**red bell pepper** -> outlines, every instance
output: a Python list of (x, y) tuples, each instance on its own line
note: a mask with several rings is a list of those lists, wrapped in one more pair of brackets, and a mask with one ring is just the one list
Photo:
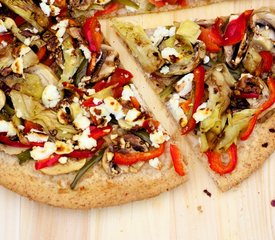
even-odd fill
[(90, 126), (90, 133), (89, 137), (91, 137), (95, 139), (96, 140), (97, 140), (107, 135), (112, 131), (112, 127), (111, 126), (107, 126), (102, 128), (98, 128), (95, 126)]
[(50, 55), (46, 57), (42, 62), (44, 65), (49, 66), (50, 66), (54, 63), (55, 59), (53, 55)]
[(29, 148), (33, 147), (31, 145), (27, 145), (22, 143), (18, 141), (13, 141), (9, 139), (9, 137), (1, 135), (0, 136), (0, 143), (2, 143), (9, 146), (20, 148)]
[(132, 96), (131, 95), (130, 100), (134, 108), (137, 108), (135, 109), (140, 110), (140, 106), (141, 107), (139, 102), (138, 101), (136, 97)]
[(103, 41), (103, 37), (101, 31), (101, 27), (99, 22), (97, 18), (95, 17), (90, 17), (89, 19), (88, 17), (83, 26), (83, 32), (85, 37), (88, 42), (88, 46), (90, 51), (92, 52), (96, 52), (96, 53), (100, 52), (101, 45)]
[(99, 17), (102, 16), (107, 15), (119, 9), (120, 5), (120, 4), (116, 2), (113, 2), (109, 4), (103, 9), (105, 10), (100, 10), (96, 11), (94, 15), (95, 17)]
[(269, 99), (260, 106), (254, 115), (249, 121), (247, 129), (243, 132), (241, 133), (240, 138), (242, 140), (247, 140), (251, 134), (252, 133), (257, 121), (258, 116), (267, 109), (272, 106), (275, 102), (275, 79), (271, 77), (269, 77), (267, 82), (269, 89), (270, 92)]
[(185, 173), (182, 161), (182, 156), (180, 151), (176, 144), (170, 144), (170, 152), (172, 159), (175, 171), (181, 176), (184, 176), (185, 174)]
[(239, 42), (243, 39), (244, 36), (246, 31), (247, 21), (249, 18), (253, 11), (254, 10), (246, 10), (245, 12), (241, 14), (238, 18), (231, 21), (227, 24), (223, 38), (223, 45), (233, 45)]
[(0, 44), (3, 40), (4, 41), (8, 43), (12, 43), (13, 41), (13, 35), (10, 33), (1, 33), (0, 36)]
[(218, 52), (221, 50), (221, 46), (223, 45), (223, 41), (222, 34), (220, 29), (223, 24), (223, 20), (221, 18), (217, 18), (214, 25), (208, 28), (205, 28), (201, 27), (201, 33), (198, 39), (204, 42), (206, 46), (206, 50), (213, 53)]
[(157, 7), (161, 7), (165, 6), (165, 1), (163, 0), (148, 0), (150, 3)]
[(120, 87), (116, 87), (112, 88), (112, 96), (116, 99), (120, 98), (122, 96), (123, 88), (122, 86), (118, 86)]
[(110, 86), (121, 87), (122, 87), (130, 82), (133, 77), (133, 75), (128, 71), (124, 69), (120, 68), (116, 68), (115, 72), (113, 73), (111, 77), (108, 81), (103, 81), (105, 80), (96, 83), (93, 87), (93, 89), (97, 92), (101, 90)]
[(102, 102), (103, 101), (101, 101), (96, 104), (94, 102), (94, 98), (92, 97), (82, 102), (81, 105), (85, 107), (92, 107), (100, 105)]
[(49, 157), (49, 158), (41, 160), (35, 162), (35, 168), (36, 170), (40, 170), (40, 169), (52, 166), (58, 163), (59, 158), (60, 160), (61, 155), (55, 154), (54, 155)]
[(186, 126), (182, 128), (182, 134), (184, 135), (188, 133), (193, 130), (196, 126), (196, 122), (194, 118), (193, 119), (193, 114), (194, 114), (201, 103), (204, 95), (204, 86), (205, 74), (205, 70), (203, 66), (202, 65), (198, 67), (192, 72), (194, 73), (195, 89), (192, 112), (192, 115), (188, 121), (187, 125)]
[(229, 148), (227, 151), (227, 153), (229, 156), (229, 161), (226, 165), (222, 162), (221, 157), (221, 153), (210, 151), (205, 152), (208, 158), (208, 162), (211, 169), (217, 173), (221, 175), (228, 174), (226, 173), (231, 173), (235, 168), (237, 164), (237, 146), (233, 143)]
[(28, 133), (32, 130), (30, 129), (33, 129), (41, 131), (43, 130), (43, 127), (41, 125), (28, 120), (25, 120), (24, 123), (24, 133)]
[(26, 20), (20, 16), (18, 15), (17, 15), (14, 20), (16, 24), (17, 27), (19, 27), (25, 23), (26, 23)]
[(158, 128), (160, 124), (158, 121), (151, 118), (150, 119), (146, 119), (143, 123), (142, 127), (145, 128), (148, 133), (151, 133), (158, 129)]
[(46, 55), (46, 50), (47, 52), (46, 46), (42, 46), (38, 51), (36, 54), (40, 62)]
[(273, 57), (271, 53), (272, 52), (266, 51), (263, 51), (259, 52), (259, 53), (262, 58), (261, 63), (259, 65), (259, 69), (258, 69), (255, 71), (259, 70), (258, 71), (259, 76), (261, 73), (268, 72), (271, 70), (273, 62)]
[(182, 7), (186, 7), (188, 5), (186, 0), (178, 0), (177, 3), (178, 5)]
[(257, 93), (241, 93), (238, 95), (234, 95), (235, 98), (243, 98), (247, 99), (250, 98), (259, 98), (259, 94)]
[(155, 148), (150, 151), (146, 152), (133, 152), (125, 154), (123, 153), (115, 152), (113, 161), (115, 162), (113, 163), (124, 165), (131, 165), (140, 161), (147, 161), (154, 158), (158, 157), (164, 153), (165, 147), (165, 143), (161, 144), (159, 148)]

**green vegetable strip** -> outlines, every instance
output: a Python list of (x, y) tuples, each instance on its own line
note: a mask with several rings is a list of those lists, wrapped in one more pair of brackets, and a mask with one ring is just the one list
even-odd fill
[(150, 139), (149, 134), (145, 131), (140, 130), (142, 131), (137, 131), (133, 132), (133, 134), (139, 137), (144, 141), (150, 144), (151, 145), (152, 143)]
[(89, 162), (88, 160), (85, 164), (78, 172), (70, 186), (72, 190), (73, 189), (76, 187), (76, 186), (78, 182), (85, 173), (93, 166), (102, 159), (104, 152), (106, 148), (104, 148), (99, 151), (97, 155), (93, 156)]
[(32, 159), (30, 153), (31, 150), (29, 149), (25, 151), (20, 153), (21, 154), (17, 154), (17, 158), (19, 159), (19, 164), (21, 165), (29, 160), (30, 160)]
[(139, 5), (134, 2), (130, 0), (115, 0), (115, 1), (124, 5), (130, 7), (137, 9), (139, 9)]

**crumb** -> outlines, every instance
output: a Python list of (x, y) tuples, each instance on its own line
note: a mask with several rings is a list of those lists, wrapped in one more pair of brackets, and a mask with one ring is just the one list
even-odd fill
[(203, 213), (202, 206), (200, 204), (197, 208), (197, 210), (201, 213)]
[(275, 207), (275, 199), (271, 200), (271, 206), (274, 207)]
[(207, 189), (204, 189), (203, 192), (209, 197), (213, 196), (212, 195)]
[(263, 144), (262, 143), (262, 147), (266, 148), (267, 146), (268, 148), (268, 143), (267, 142)]

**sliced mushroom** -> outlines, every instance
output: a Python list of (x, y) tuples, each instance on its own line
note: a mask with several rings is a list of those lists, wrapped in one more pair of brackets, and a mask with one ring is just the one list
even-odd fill
[(275, 18), (274, 9), (263, 8), (254, 12), (250, 20), (250, 26), (254, 34), (252, 41), (252, 45), (259, 51), (263, 50), (267, 50), (269, 51), (273, 48), (275, 40)]
[(107, 148), (104, 153), (101, 162), (102, 166), (105, 171), (108, 175), (115, 176), (120, 174), (121, 173), (121, 169), (114, 163), (113, 162), (114, 153), (109, 150), (111, 149)]
[(169, 66), (169, 72), (165, 74), (162, 74), (160, 71), (156, 72), (156, 75), (163, 77), (168, 77), (176, 75), (183, 75), (192, 72), (200, 63), (204, 58), (206, 53), (206, 49), (205, 44), (201, 41), (198, 40), (195, 44), (193, 53), (191, 58), (190, 59), (187, 63), (185, 58), (183, 58), (183, 61), (180, 60), (174, 63)]
[(96, 69), (92, 76), (91, 82), (96, 82), (108, 77), (110, 74), (114, 72), (119, 63), (118, 58), (118, 53), (111, 47), (107, 45), (103, 44), (102, 44), (101, 48), (102, 52), (100, 59), (97, 63), (96, 67), (94, 68)]
[(225, 46), (224, 47), (224, 51), (226, 63), (232, 68), (234, 69), (237, 68), (237, 67), (242, 60), (246, 52), (248, 47), (247, 34), (245, 34), (244, 37), (240, 43), (235, 45)]

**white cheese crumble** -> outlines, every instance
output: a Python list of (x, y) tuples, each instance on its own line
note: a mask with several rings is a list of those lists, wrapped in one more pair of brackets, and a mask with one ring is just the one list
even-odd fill
[(172, 27), (169, 29), (165, 28), (167, 27), (160, 26), (158, 27), (157, 27), (153, 34), (150, 38), (154, 45), (158, 45), (163, 38), (166, 37), (170, 37), (174, 36), (176, 31), (176, 27)]
[(4, 120), (0, 120), (0, 132), (6, 132), (7, 134), (7, 136), (15, 136), (16, 134), (16, 130), (12, 122), (9, 122)]
[(47, 0), (41, 0), (43, 1), (39, 4), (41, 9), (44, 13), (46, 15), (49, 17), (50, 15), (55, 16), (56, 16), (60, 13), (61, 9), (53, 5), (54, 1), (50, 1), (50, 4), (47, 4)]
[(122, 105), (115, 99), (112, 97), (108, 97), (104, 99), (104, 102), (106, 110), (110, 113), (114, 115), (117, 120), (119, 120), (125, 117), (125, 113), (124, 113)]
[(159, 144), (161, 144), (168, 140), (169, 138), (170, 137), (163, 133), (165, 132), (162, 131), (156, 131), (152, 133), (150, 133), (150, 139), (152, 143), (152, 146), (158, 148), (159, 146)]
[(3, 21), (1, 19), (0, 21), (0, 33), (4, 33), (8, 31), (7, 30), (5, 26)]
[(167, 66), (163, 66), (160, 70), (160, 73), (164, 74), (168, 74), (170, 70), (171, 69)]
[(110, 114), (106, 109), (104, 106), (104, 104), (101, 104), (101, 105), (93, 107), (90, 108), (90, 112), (92, 115), (92, 116), (96, 117), (97, 121), (98, 120), (104, 119), (106, 125), (111, 119)]
[(149, 165), (154, 168), (158, 170), (162, 170), (161, 169), (163, 165), (160, 161), (159, 158), (154, 158), (149, 160)]
[(62, 164), (66, 164), (68, 160), (68, 158), (64, 156), (63, 156), (59, 158), (58, 162)]
[(63, 20), (60, 21), (60, 22), (56, 24), (51, 27), (53, 30), (57, 31), (56, 34), (57, 37), (60, 43), (64, 42), (63, 41), (63, 38), (62, 38), (64, 35), (66, 31), (66, 29), (69, 23), (69, 20), (67, 19)]
[(167, 106), (168, 108), (172, 114), (175, 120), (180, 123), (181, 127), (184, 127), (187, 123), (187, 117), (184, 112), (182, 108), (181, 108), (179, 104), (180, 102), (180, 96), (177, 94), (173, 94), (172, 96), (167, 103)]
[(183, 97), (187, 95), (192, 89), (192, 83), (194, 76), (194, 74), (192, 73), (190, 73), (186, 75), (181, 78), (176, 84), (176, 89), (180, 90), (179, 91), (179, 96)]
[(56, 141), (55, 143), (56, 145), (56, 151), (55, 151), (56, 153), (61, 155), (62, 154), (68, 154), (72, 152), (73, 150), (73, 146), (71, 142)]
[(28, 141), (33, 142), (44, 142), (48, 141), (49, 136), (46, 134), (39, 132), (35, 131), (35, 132), (32, 131), (30, 132), (26, 135), (26, 139), (27, 137)]
[(205, 64), (209, 63), (210, 59), (210, 57), (206, 55), (203, 60), (203, 64)]
[(82, 134), (77, 135), (73, 136), (73, 140), (78, 142), (78, 145), (79, 149), (92, 149), (92, 148), (97, 146), (97, 142), (94, 138), (90, 137), (89, 138), (90, 133), (90, 129), (88, 128), (82, 132)]
[(137, 11), (137, 9), (133, 7), (127, 6), (125, 6), (126, 10), (133, 13)]
[(202, 121), (209, 117), (212, 113), (212, 111), (208, 108), (207, 107), (207, 103), (205, 102), (203, 103), (198, 107), (196, 111), (193, 115), (193, 117), (196, 121), (197, 123)]
[(83, 53), (84, 57), (88, 60), (92, 59), (91, 58), (91, 53), (89, 49), (85, 45), (81, 44), (79, 48)]
[(46, 108), (52, 108), (56, 106), (61, 99), (61, 96), (56, 86), (54, 85), (49, 85), (47, 86), (46, 86), (42, 94), (42, 102)]
[(90, 121), (87, 117), (82, 115), (83, 114), (78, 114), (73, 122), (73, 124), (74, 124), (76, 128), (84, 130), (85, 129), (90, 126)]
[(129, 98), (134, 96), (134, 94), (129, 85), (127, 85), (123, 87), (123, 89), (121, 99), (126, 101), (130, 101), (131, 99)]
[(127, 122), (133, 122), (136, 118), (137, 120), (138, 116), (142, 113), (141, 112), (134, 108), (132, 109), (130, 109), (127, 113), (125, 119)]
[(179, 54), (176, 50), (176, 49), (169, 47), (164, 48), (161, 52), (161, 54), (162, 58), (166, 59), (170, 61), (170, 56), (180, 57), (179, 56)]
[(56, 151), (56, 147), (55, 143), (51, 142), (46, 142), (44, 145), (44, 147), (37, 146), (33, 147), (33, 148), (30, 152), (31, 157), (35, 160), (42, 160), (47, 158), (51, 156)]

